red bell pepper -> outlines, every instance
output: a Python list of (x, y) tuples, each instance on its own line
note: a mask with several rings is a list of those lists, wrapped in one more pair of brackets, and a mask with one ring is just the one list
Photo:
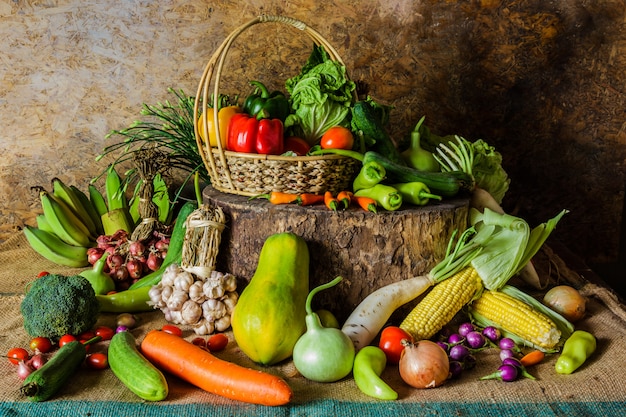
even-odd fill
[(284, 153), (283, 123), (278, 119), (261, 119), (259, 120), (247, 114), (241, 113), (232, 117), (229, 125), (227, 145), (227, 149), (236, 152), (250, 153), (269, 154), (277, 155)]

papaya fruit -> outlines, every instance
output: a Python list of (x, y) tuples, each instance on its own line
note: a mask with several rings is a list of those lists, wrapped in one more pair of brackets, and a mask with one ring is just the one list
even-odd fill
[(251, 279), (241, 293), (231, 317), (231, 325), (234, 338), (241, 350), (253, 361), (265, 365), (272, 365), (291, 357), (296, 342), (306, 330), (306, 301), (309, 291), (309, 253), (307, 244), (302, 237), (290, 232), (272, 234), (265, 240), (260, 253), (257, 267)]

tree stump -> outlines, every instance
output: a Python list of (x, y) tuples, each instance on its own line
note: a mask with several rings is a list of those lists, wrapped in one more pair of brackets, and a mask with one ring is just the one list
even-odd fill
[(264, 199), (251, 200), (247, 197), (219, 192), (208, 186), (203, 191), (204, 203), (222, 208), (226, 216), (226, 227), (223, 232), (216, 265), (218, 270), (231, 273), (238, 278), (241, 290), (252, 277), (256, 269), (260, 252), (266, 238), (275, 233), (292, 232), (302, 237), (307, 243), (310, 255), (310, 289), (327, 282), (339, 275), (345, 279), (333, 288), (321, 292), (314, 298), (314, 309), (323, 308), (330, 310), (342, 322), (365, 297), (380, 287), (397, 281), (426, 273), (443, 258), (450, 238), (455, 230), (461, 232), (466, 229), (469, 199), (464, 198), (448, 199), (421, 207), (412, 206), (393, 212), (380, 211), (376, 215), (356, 207), (344, 211), (332, 212), (323, 206), (273, 205)]

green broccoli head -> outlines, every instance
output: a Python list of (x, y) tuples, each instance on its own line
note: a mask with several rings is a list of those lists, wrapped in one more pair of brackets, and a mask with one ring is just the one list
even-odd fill
[(30, 336), (42, 336), (52, 338), (57, 338), (67, 334), (77, 335), (93, 328), (97, 320), (100, 307), (93, 288), (87, 279), (78, 275), (68, 276), (49, 274), (34, 281), (21, 304), (21, 311), (24, 321), (24, 328)]

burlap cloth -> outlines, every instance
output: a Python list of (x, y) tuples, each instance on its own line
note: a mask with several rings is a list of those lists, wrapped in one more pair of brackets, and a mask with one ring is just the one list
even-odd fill
[[(458, 379), (436, 389), (422, 390), (410, 389), (400, 378), (396, 367), (388, 366), (382, 377), (399, 392), (399, 400), (391, 402), (378, 401), (361, 394), (351, 377), (335, 383), (313, 383), (300, 376), (290, 362), (265, 369), (286, 379), (294, 391), (293, 403), (284, 407), (263, 407), (229, 400), (203, 391), (168, 375), (170, 390), (167, 400), (159, 403), (145, 403), (119, 382), (110, 370), (99, 371), (83, 369), (51, 401), (30, 404), (19, 392), (20, 383), (14, 366), (6, 359), (0, 361), (2, 384), (0, 403), (0, 416), (141, 416), (256, 415), (318, 415), (322, 416), (341, 415), (457, 415), (461, 416), (548, 415), (625, 415), (626, 387), (622, 375), (626, 361), (626, 350), (623, 346), (626, 326), (621, 318), (606, 307), (605, 302), (591, 296), (588, 303), (588, 316), (576, 327), (590, 331), (598, 337), (598, 348), (593, 358), (581, 369), (569, 376), (557, 375), (554, 370), (555, 356), (550, 357), (543, 363), (531, 369), (537, 380), (522, 379), (510, 384), (494, 380), (480, 381), (480, 377), (494, 371), (499, 363), (498, 350), (491, 349), (478, 353), (478, 365)], [(16, 346), (28, 347), (29, 337), (23, 329), (19, 307), (25, 286), (41, 271), (70, 274), (79, 271), (61, 268), (34, 253), (20, 232), (0, 245), (0, 313), (3, 319), (0, 323), (0, 351), (5, 352)], [(157, 311), (140, 314), (140, 325), (133, 331), (139, 342), (148, 330), (161, 327), (165, 322), (161, 313)], [(229, 333), (231, 341), (225, 351), (217, 353), (219, 357), (250, 367), (256, 366), (240, 352)], [(99, 323), (113, 326), (115, 315), (102, 314)], [(101, 343), (93, 348), (106, 350), (106, 343)], [(194, 338), (193, 332), (187, 331), (185, 337)]]

